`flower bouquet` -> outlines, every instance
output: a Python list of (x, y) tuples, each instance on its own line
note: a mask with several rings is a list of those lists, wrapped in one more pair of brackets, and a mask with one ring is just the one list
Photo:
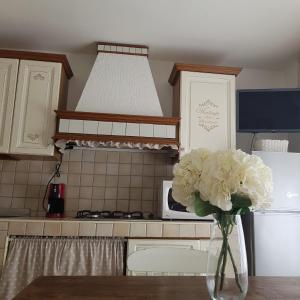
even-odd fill
[[(214, 266), (214, 270), (213, 274), (207, 282), (209, 291), (212, 299), (243, 299), (247, 291), (247, 273), (246, 252), (242, 248), (245, 248), (243, 237), (238, 239), (238, 243), (241, 243), (240, 253), (237, 257), (232, 250), (233, 246), (230, 241), (230, 237), (237, 222), (240, 222), (239, 215), (249, 212), (253, 208), (267, 208), (270, 204), (270, 196), (273, 188), (271, 171), (258, 156), (246, 154), (240, 150), (219, 151), (214, 152), (204, 149), (198, 149), (186, 154), (174, 168), (174, 176), (172, 190), (172, 194), (175, 200), (187, 207), (187, 210), (194, 212), (200, 216), (214, 215), (215, 223), (220, 233), (221, 241), (219, 249), (214, 252), (215, 264), (208, 257), (208, 273), (212, 271), (209, 267)], [(226, 288), (226, 271), (229, 260), (233, 270), (234, 278), (234, 286), (229, 288), (230, 291), (237, 291), (238, 297), (232, 297)], [(211, 236), (210, 251), (213, 243)], [(243, 235), (242, 229), (238, 230)], [(244, 260), (240, 257), (244, 255)]]

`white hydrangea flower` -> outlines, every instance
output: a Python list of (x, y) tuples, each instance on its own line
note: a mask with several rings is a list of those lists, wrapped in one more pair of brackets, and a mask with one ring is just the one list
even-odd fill
[(247, 155), (243, 160), (241, 168), (241, 172), (243, 175), (243, 180), (237, 192), (243, 194), (248, 195), (252, 202), (252, 206), (258, 208), (266, 208), (270, 206), (271, 202), (271, 195), (273, 188), (272, 178), (272, 174), (271, 169), (264, 164), (261, 158), (257, 156), (253, 155)]
[(261, 208), (268, 207), (270, 203), (270, 196), (273, 188), (272, 181), (272, 174), (270, 168), (264, 165), (263, 161), (257, 156), (247, 154), (240, 150), (218, 151), (213, 153), (203, 148), (198, 150), (194, 150), (189, 154), (185, 155), (180, 162), (174, 169), (173, 192), (173, 197), (179, 202), (186, 206), (192, 211), (194, 210), (194, 192), (199, 190), (201, 198), (205, 201), (209, 201), (213, 205), (218, 207), (224, 211), (228, 211), (232, 209), (231, 194), (237, 194), (246, 195), (250, 198), (253, 207)]
[(202, 171), (203, 163), (211, 153), (209, 150), (203, 149), (196, 149), (198, 150), (193, 150), (188, 154), (184, 155), (181, 159), (180, 163), (176, 164), (173, 171), (174, 175), (172, 190), (173, 197), (185, 206), (186, 206), (192, 211), (194, 211), (194, 195), (193, 195), (196, 190), (196, 183), (198, 183)]

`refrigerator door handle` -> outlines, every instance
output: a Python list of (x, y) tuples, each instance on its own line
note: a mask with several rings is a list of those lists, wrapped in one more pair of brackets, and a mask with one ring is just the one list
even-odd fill
[(299, 214), (300, 212), (300, 211), (296, 210), (266, 210), (262, 211), (254, 211), (255, 216), (256, 215), (260, 215), (275, 214), (291, 214), (289, 215)]

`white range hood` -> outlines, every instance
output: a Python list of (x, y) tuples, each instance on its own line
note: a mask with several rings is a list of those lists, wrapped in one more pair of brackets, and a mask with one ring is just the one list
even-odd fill
[(108, 147), (148, 149), (162, 149), (167, 148), (178, 149), (178, 132), (179, 118), (164, 117), (156, 90), (148, 61), (148, 47), (143, 45), (134, 45), (99, 42), (97, 57), (75, 111), (61, 111), (57, 112), (59, 124), (54, 139), (58, 147), (64, 148), (66, 144), (88, 147)]
[(98, 44), (98, 54), (78, 104), (75, 111), (122, 114), (157, 116), (163, 116), (162, 111), (151, 72), (147, 56), (149, 50), (145, 47), (141, 48), (133, 46), (132, 47)]

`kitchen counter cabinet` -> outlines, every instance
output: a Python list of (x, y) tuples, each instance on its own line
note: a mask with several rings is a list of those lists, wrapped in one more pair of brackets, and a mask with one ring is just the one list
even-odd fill
[(174, 221), (152, 220), (102, 220), (98, 221), (90, 220), (83, 221), (81, 220), (68, 218), (64, 219), (53, 219), (26, 217), (9, 218), (0, 217), (0, 271), (1, 273), (3, 259), (5, 255), (5, 248), (7, 244), (8, 237), (11, 235), (42, 236), (100, 236), (117, 237), (134, 238), (177, 239), (209, 239), (210, 233), (210, 226), (211, 222), (203, 221)]
[(207, 258), (209, 240), (205, 239), (141, 239), (129, 238), (127, 244), (127, 254), (126, 275), (130, 276), (180, 276), (198, 276), (202, 275), (206, 272)]

